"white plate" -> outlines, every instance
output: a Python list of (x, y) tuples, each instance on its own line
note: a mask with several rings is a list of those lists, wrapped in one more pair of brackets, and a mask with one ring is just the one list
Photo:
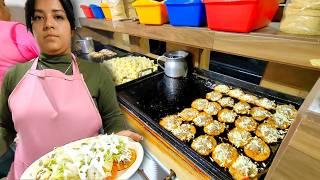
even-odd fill
[[(144, 153), (143, 148), (140, 143), (134, 141), (130, 139), (129, 138), (128, 147), (135, 150), (137, 155), (135, 162), (127, 169), (120, 171), (117, 172), (117, 176), (116, 179), (122, 180), (129, 179), (138, 169), (143, 160)], [(45, 155), (40, 158), (29, 166), (22, 175), (20, 179), (36, 179), (33, 177), (35, 177), (34, 173), (40, 160), (44, 159), (54, 153), (54, 151), (51, 151)], [(98, 137), (93, 137), (69, 143), (69, 144), (64, 145), (64, 147), (79, 147), (80, 144), (84, 142), (93, 141), (101, 136), (96, 136)], [(120, 138), (126, 138), (128, 137), (121, 136), (117, 136)], [(116, 136), (118, 135), (113, 135)]]

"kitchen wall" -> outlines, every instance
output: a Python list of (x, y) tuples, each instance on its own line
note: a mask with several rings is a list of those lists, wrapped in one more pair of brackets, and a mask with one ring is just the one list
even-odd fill
[[(8, 6), (12, 15), (12, 20), (24, 23), (25, 22), (24, 13), (24, 7), (26, 0), (5, 0), (6, 5)], [(76, 19), (79, 17), (84, 17), (84, 15), (81, 9), (80, 8), (80, 4), (84, 4), (88, 5), (89, 4), (98, 4), (102, 1), (100, 0), (71, 0), (73, 4), (75, 13), (76, 15)], [(76, 24), (79, 26), (79, 23)]]
[(6, 5), (9, 7), (12, 17), (12, 21), (17, 21), (25, 23), (23, 22), (25, 22), (24, 13), (24, 5), (26, 1), (27, 0), (5, 0)]

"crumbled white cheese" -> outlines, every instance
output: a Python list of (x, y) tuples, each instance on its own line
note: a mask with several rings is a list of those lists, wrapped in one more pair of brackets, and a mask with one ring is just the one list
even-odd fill
[(206, 98), (212, 101), (217, 101), (222, 98), (223, 95), (219, 92), (215, 91), (213, 91), (211, 92), (206, 94)]
[(263, 162), (262, 164), (265, 169), (266, 165), (265, 162), (264, 164)]
[(191, 108), (187, 108), (185, 109), (180, 113), (178, 113), (178, 116), (183, 117), (181, 118), (191, 119), (195, 118), (199, 113), (196, 109)]
[(254, 104), (258, 99), (256, 96), (249, 94), (245, 94), (241, 96), (240, 99), (240, 100), (250, 103)]
[(193, 107), (199, 110), (202, 110), (207, 107), (208, 103), (208, 100), (204, 99), (196, 99), (196, 100), (192, 102), (192, 107)]
[(277, 142), (280, 137), (281, 137), (279, 131), (275, 128), (274, 128), (271, 126), (267, 124), (261, 124), (258, 128), (262, 134), (262, 136), (263, 140), (267, 143), (272, 143)]
[(226, 111), (222, 111), (220, 115), (220, 119), (224, 122), (230, 123), (234, 122), (236, 117), (237, 117), (237, 115), (234, 111), (230, 110), (224, 110)]
[(275, 102), (270, 100), (266, 98), (263, 98), (256, 101), (256, 103), (257, 105), (263, 107), (267, 109), (274, 109), (276, 108), (276, 104)]
[(236, 121), (240, 122), (238, 124), (239, 128), (241, 128), (245, 130), (255, 129), (257, 125), (257, 122), (250, 117), (244, 116), (240, 118)]
[(285, 129), (292, 124), (293, 120), (288, 118), (286, 115), (278, 112), (275, 112), (277, 113), (273, 114), (272, 118), (275, 123), (276, 127), (278, 128)]
[(172, 115), (168, 116), (164, 118), (160, 121), (160, 125), (161, 125), (166, 129), (170, 131), (171, 131), (181, 125), (182, 121), (177, 115)]
[(196, 125), (200, 127), (202, 127), (208, 124), (213, 121), (212, 117), (205, 113), (200, 113), (193, 121), (195, 124)]
[(255, 138), (252, 138), (248, 144), (246, 145), (246, 149), (247, 148), (252, 151), (256, 152), (260, 154), (266, 154), (268, 150), (269, 149), (265, 147), (268, 146), (259, 138), (257, 137), (253, 137)]
[(280, 130), (278, 131), (280, 135), (280, 139), (284, 139), (284, 138), (288, 131), (288, 129), (284, 130)]
[(230, 89), (230, 87), (226, 85), (220, 84), (221, 85), (216, 85), (218, 86), (214, 87), (214, 90), (222, 93), (228, 93)]
[(210, 140), (210, 137), (206, 135), (201, 135), (203, 136), (200, 136), (193, 140), (192, 145), (191, 145), (193, 149), (194, 149), (201, 154), (207, 154), (211, 152), (212, 152), (213, 149), (215, 145), (216, 145), (215, 140)]
[(288, 119), (295, 119), (296, 115), (297, 115), (297, 111), (293, 105), (278, 105), (276, 108), (276, 112), (280, 114), (284, 114)]
[(230, 97), (224, 97), (219, 100), (217, 101), (219, 102), (221, 106), (226, 107), (233, 107), (234, 105), (234, 100)]
[(204, 110), (204, 112), (205, 112), (211, 115), (215, 115), (219, 113), (218, 112), (222, 109), (220, 105), (217, 103), (213, 102), (209, 102), (208, 105)]
[(236, 113), (241, 114), (247, 114), (249, 111), (251, 107), (248, 103), (244, 102), (239, 101), (241, 102), (236, 103), (233, 108)]
[(258, 169), (257, 167), (248, 157), (240, 155), (234, 163), (233, 163), (231, 167), (237, 170), (237, 172), (241, 174), (244, 177), (248, 177), (252, 178), (256, 177), (258, 173)]
[(195, 132), (194, 132), (191, 130), (195, 127), (190, 124), (183, 124), (177, 128), (173, 130), (172, 131), (173, 134), (181, 140), (183, 141), (187, 140), (188, 141), (194, 138)]
[(223, 167), (224, 167), (228, 164), (232, 162), (233, 160), (231, 159), (234, 155), (232, 151), (233, 147), (231, 145), (224, 143), (217, 145), (216, 148), (214, 150), (214, 160), (219, 161), (220, 165)]
[(235, 89), (233, 89), (228, 92), (228, 95), (235, 98), (240, 98), (243, 94), (244, 96), (244, 93), (241, 89), (237, 88)]
[(224, 131), (225, 127), (226, 126), (222, 123), (218, 121), (214, 120), (214, 121), (206, 126), (205, 127), (205, 132), (210, 135), (218, 135)]
[(251, 109), (250, 113), (252, 116), (254, 118), (259, 120), (264, 119), (271, 116), (270, 112), (262, 108), (256, 107), (255, 107)]
[(245, 145), (246, 144), (247, 144), (251, 137), (251, 134), (248, 132), (244, 130), (236, 128), (235, 128), (229, 132), (228, 135), (229, 141), (237, 147), (240, 147)]

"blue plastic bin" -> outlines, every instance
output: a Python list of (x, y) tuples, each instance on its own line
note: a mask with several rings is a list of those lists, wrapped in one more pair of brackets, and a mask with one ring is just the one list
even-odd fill
[(90, 7), (93, 13), (95, 18), (100, 19), (104, 19), (105, 17), (103, 12), (100, 6), (94, 4), (90, 4)]
[(206, 22), (205, 9), (204, 5), (201, 0), (166, 0), (165, 3), (168, 12), (170, 24), (174, 26), (188, 26), (199, 27), (205, 25)]

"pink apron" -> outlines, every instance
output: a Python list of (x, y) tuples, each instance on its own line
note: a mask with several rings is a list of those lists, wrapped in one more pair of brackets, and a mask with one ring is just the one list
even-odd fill
[(82, 74), (80, 74), (76, 59), (72, 56), (73, 75), (66, 75), (60, 71), (51, 69), (37, 70), (38, 59), (35, 60), (31, 68), (21, 80), (13, 91), (9, 98), (9, 106), (11, 110), (15, 129), (19, 138), (16, 149), (14, 162), (8, 175), (8, 179), (19, 179), (26, 168), (43, 155), (58, 147), (73, 141), (97, 135), (102, 124), (101, 118), (83, 78)]

